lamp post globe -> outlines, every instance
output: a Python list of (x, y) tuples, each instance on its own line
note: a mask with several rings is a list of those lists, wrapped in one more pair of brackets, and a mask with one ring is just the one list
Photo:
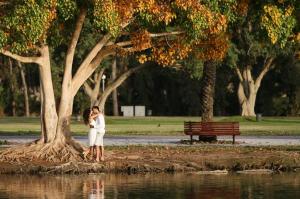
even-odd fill
[(102, 92), (104, 92), (105, 88), (105, 83), (106, 75), (104, 73), (102, 76)]

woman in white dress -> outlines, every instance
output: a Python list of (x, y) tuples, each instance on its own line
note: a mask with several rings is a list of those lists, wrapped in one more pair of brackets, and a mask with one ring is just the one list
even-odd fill
[(92, 159), (94, 156), (94, 151), (96, 139), (97, 134), (97, 130), (98, 129), (94, 128), (96, 124), (96, 119), (98, 116), (96, 113), (95, 115), (91, 109), (87, 109), (84, 114), (84, 118), (85, 124), (89, 126), (88, 141), (89, 148), (88, 150), (83, 152), (84, 158), (85, 160), (90, 153), (91, 155)]
[(104, 148), (103, 139), (105, 132), (105, 121), (103, 112), (101, 111), (100, 110), (98, 106), (93, 106), (92, 110), (94, 115), (96, 116), (95, 119), (94, 129), (96, 129), (96, 135), (95, 144), (97, 153), (96, 156), (96, 161), (98, 162), (101, 161), (99, 160), (104, 161)]

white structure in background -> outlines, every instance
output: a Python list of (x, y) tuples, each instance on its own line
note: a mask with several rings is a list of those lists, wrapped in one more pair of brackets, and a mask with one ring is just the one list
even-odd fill
[(126, 117), (133, 117), (134, 115), (134, 107), (132, 106), (121, 106), (121, 112), (123, 112), (123, 116)]
[(121, 112), (123, 112), (123, 116), (126, 117), (132, 117), (134, 116), (145, 117), (146, 110), (145, 106), (121, 106)]
[(145, 106), (135, 106), (134, 109), (135, 107), (134, 114), (135, 112), (135, 116), (144, 117), (145, 117), (145, 111), (146, 113), (145, 109)]

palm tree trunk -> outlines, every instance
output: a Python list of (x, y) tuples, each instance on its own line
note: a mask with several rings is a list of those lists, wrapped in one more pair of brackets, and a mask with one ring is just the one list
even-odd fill
[(208, 121), (212, 121), (213, 117), (213, 113), (214, 97), (215, 90), (216, 72), (216, 63), (212, 62), (213, 61), (209, 61), (204, 64), (203, 72), (202, 89), (202, 100), (201, 104), (202, 112), (202, 121), (206, 122)]
[[(216, 73), (216, 69), (217, 63), (212, 61), (206, 61), (204, 65), (203, 71), (202, 88), (201, 106), (202, 112), (202, 121), (205, 122), (211, 121), (213, 120), (214, 96), (215, 91)], [(216, 136), (199, 136), (199, 140), (204, 141), (212, 141), (216, 140)]]

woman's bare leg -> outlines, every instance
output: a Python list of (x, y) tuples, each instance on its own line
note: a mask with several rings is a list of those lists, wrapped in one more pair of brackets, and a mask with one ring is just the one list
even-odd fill
[(93, 155), (92, 156), (94, 160), (96, 158), (97, 150), (96, 148), (98, 147), (94, 145), (92, 151), (93, 149)]
[(98, 146), (96, 146), (96, 152), (97, 150), (96, 157), (96, 161), (99, 162), (100, 160), (100, 147)]
[(104, 146), (100, 146), (101, 156), (101, 161), (104, 161)]
[(94, 158), (94, 153), (95, 155), (94, 147), (96, 146), (92, 146), (90, 147), (91, 157), (92, 161)]

